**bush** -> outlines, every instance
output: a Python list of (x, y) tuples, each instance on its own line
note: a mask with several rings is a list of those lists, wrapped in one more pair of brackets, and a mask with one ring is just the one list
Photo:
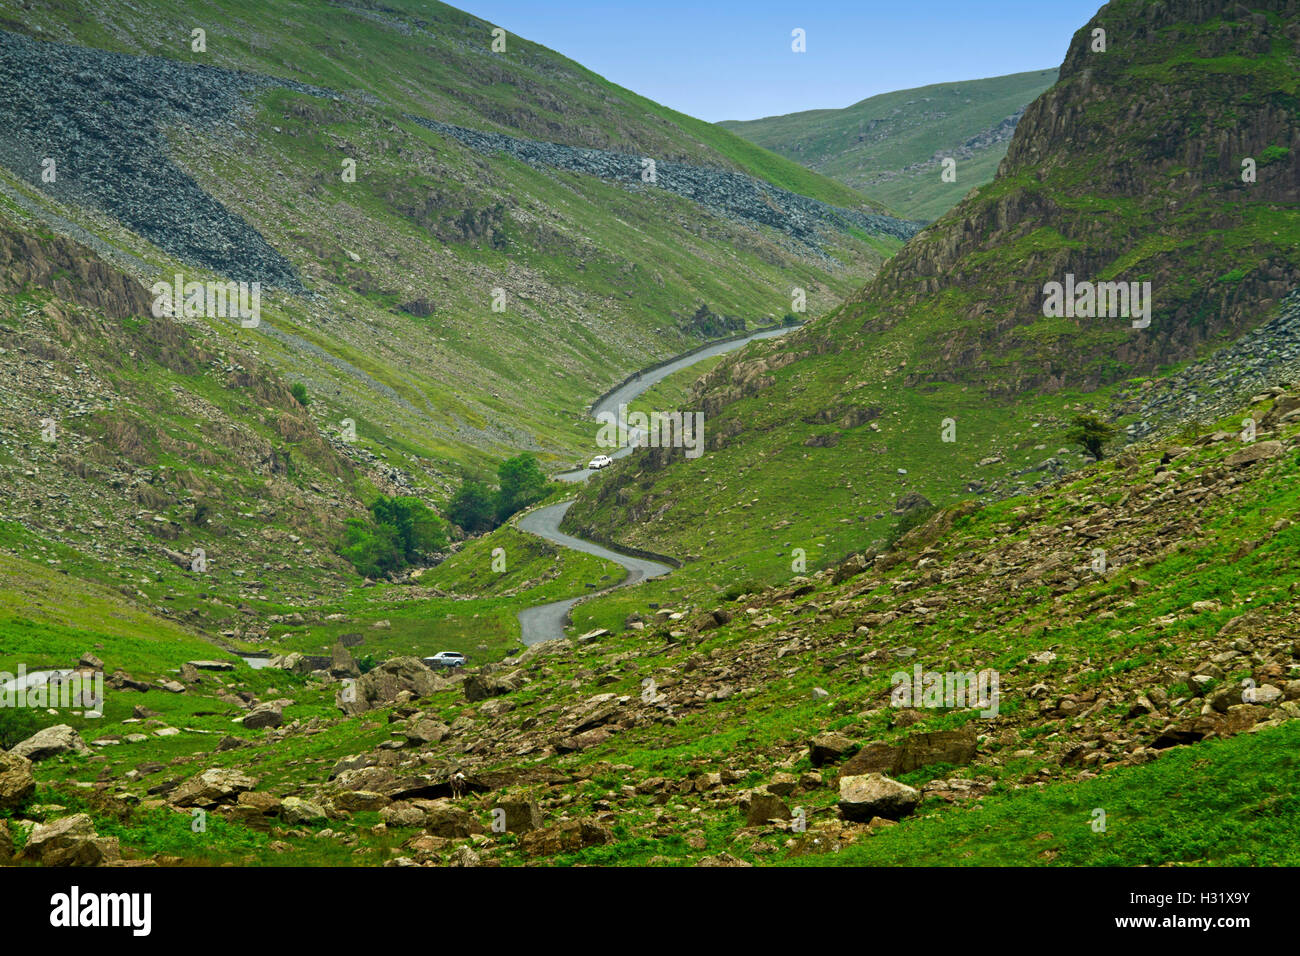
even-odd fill
[(1103, 445), (1115, 435), (1116, 429), (1112, 425), (1091, 413), (1077, 415), (1072, 421), (1073, 427), (1066, 435), (1068, 441), (1082, 446), (1094, 459), (1101, 460)]
[(290, 391), (295, 400), (305, 408), (309, 402), (308, 393), (306, 387), (303, 383), (294, 383), (291, 387)]
[(28, 708), (14, 707), (0, 707), (0, 750), (7, 750), (32, 736), (43, 728), (43, 724), (35, 712)]
[(390, 498), (381, 495), (371, 506), (374, 522), (370, 523), (358, 518), (348, 520), (340, 553), (361, 575), (372, 578), (393, 574), (412, 564), (425, 561), (447, 547), (446, 523), (416, 497), (404, 496)]
[(468, 534), (478, 534), (492, 530), (496, 525), (495, 519), (497, 508), (496, 494), (483, 482), (473, 479), (466, 479), (456, 494), (447, 505), (446, 512), (448, 519)]
[(496, 516), (499, 523), (546, 495), (548, 482), (535, 457), (527, 452), (501, 463), (498, 469), (499, 487), (497, 497)]

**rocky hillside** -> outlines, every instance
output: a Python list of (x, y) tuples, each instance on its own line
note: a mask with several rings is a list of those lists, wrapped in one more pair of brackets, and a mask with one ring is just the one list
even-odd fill
[[(412, 658), (394, 658), (361, 677), (345, 646), (319, 662), (288, 655), (271, 671), (190, 658), (185, 645), (130, 657), (92, 648), (78, 666), (108, 675), (105, 717), (48, 729), (1, 754), (0, 801), (15, 812), (1, 826), (24, 860), (370, 864), (399, 866), (618, 863), (661, 865), (1008, 863), (1012, 864), (1294, 864), (1296, 737), (1300, 724), (1300, 651), (1290, 558), (1295, 551), (1300, 394), (1273, 388), (1230, 417), (1256, 419), (1254, 442), (1227, 428), (1186, 434), (1182, 442), (1135, 449), (1033, 495), (943, 510), (887, 548), (854, 555), (838, 566), (710, 606), (642, 604), (620, 627), (544, 644), (496, 664), (440, 677)], [(985, 681), (982, 699), (943, 697), (954, 676)], [(188, 823), (202, 812), (207, 835), (193, 837)], [(922, 690), (937, 673), (939, 697)]]
[[(379, 495), (415, 495), (440, 511), (465, 475), (493, 478), (500, 461), (529, 450), (550, 469), (588, 455), (594, 437), (582, 410), (632, 370), (700, 344), (699, 309), (757, 327), (789, 312), (793, 286), (805, 289), (811, 309), (830, 307), (915, 231), (843, 185), (613, 85), (519, 36), (494, 53), (491, 25), (448, 7), (419, 3), (225, 3), (196, 14), (188, 3), (34, 3), (0, 18), (0, 280), (0, 468), (8, 493), (0, 510), (0, 548), (113, 588), (229, 646), (258, 645), (277, 630), (273, 621), (327, 601), (357, 601), (370, 621), (395, 620), (392, 651), (433, 641), (411, 605), (395, 613), (337, 553), (343, 528)], [(225, 314), (155, 318), (152, 285), (184, 281), (263, 283), (260, 320), (250, 327)], [(495, 591), (459, 608), (446, 592), (418, 597), (447, 604), (441, 638), (468, 652), (508, 645), (514, 609)], [(512, 542), (510, 587), (527, 593), (605, 569)], [(640, 156), (658, 161), (658, 182), (640, 181)], [(211, 559), (206, 577), (189, 570), (195, 549)], [(521, 164), (510, 151), (527, 147), (549, 161)]]
[[(971, 190), (991, 180), (1026, 106), (1057, 79), (1056, 70), (1041, 70), (973, 81), (939, 84), (874, 96), (842, 109), (821, 109), (749, 121), (726, 121), (719, 125), (777, 153), (845, 183), (914, 219), (937, 219)], [(941, 177), (943, 159), (956, 160), (956, 176), (950, 183)]]
[[(628, 542), (701, 559), (699, 574), (715, 583), (751, 573), (769, 581), (793, 547), (828, 560), (888, 535), (914, 496), (937, 505), (1014, 488), (1078, 466), (1080, 449), (1066, 438), (1070, 418), (1094, 408), (1145, 435), (1143, 396), (1170, 367), (1218, 352), (1224, 361), (1206, 382), (1225, 377), (1235, 386), (1215, 401), (1234, 401), (1289, 365), (1282, 300), (1300, 284), (1300, 87), (1300, 15), (1289, 0), (1246, 5), (1189, 1), (1158, 6), (1114, 1), (1076, 33), (1056, 84), (1025, 112), (995, 180), (916, 236), (850, 301), (791, 336), (753, 348), (716, 366), (698, 385), (696, 400), (709, 418), (709, 455), (690, 463), (663, 453), (636, 456), (569, 511), (574, 528), (623, 527)], [(1134, 328), (1134, 317), (1045, 316), (1046, 284), (1068, 279), (1151, 283), (1150, 326)], [(1164, 427), (1204, 417), (1194, 405), (1165, 404)], [(1231, 344), (1274, 319), (1282, 331), (1233, 351)], [(1093, 30), (1106, 31), (1106, 52), (1092, 52)]]

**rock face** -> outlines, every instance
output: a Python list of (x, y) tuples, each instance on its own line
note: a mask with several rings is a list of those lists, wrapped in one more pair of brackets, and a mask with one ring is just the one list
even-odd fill
[(254, 789), (257, 780), (239, 771), (216, 768), (211, 768), (183, 782), (172, 794), (170, 802), (177, 807), (213, 807), (218, 805), (234, 803), (240, 793)]
[(911, 814), (920, 802), (920, 792), (897, 781), (877, 773), (841, 777), (838, 807), (845, 819), (866, 822), (875, 817), (896, 820)]
[(395, 701), (404, 690), (417, 698), (428, 696), (440, 686), (440, 681), (418, 657), (406, 656), (387, 660), (356, 680), (352, 687), (354, 699), (346, 700), (341, 697), (337, 704), (345, 713), (352, 714), (362, 713)]
[(33, 830), (23, 850), (23, 858), (38, 861), (45, 866), (96, 866), (121, 859), (118, 839), (98, 837), (90, 817), (85, 813), (63, 818), (47, 824), (38, 824)]
[(0, 811), (17, 809), (27, 803), (34, 793), (35, 787), (31, 761), (22, 755), (11, 752), (0, 752)]
[(69, 753), (82, 754), (90, 753), (90, 749), (75, 730), (69, 725), (60, 724), (45, 728), (12, 748), (9, 752), (14, 755), (25, 757), (32, 761), (40, 761), (51, 757)]

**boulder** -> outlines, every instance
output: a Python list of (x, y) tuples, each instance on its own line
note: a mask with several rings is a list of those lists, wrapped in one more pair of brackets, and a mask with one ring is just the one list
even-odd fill
[(792, 815), (785, 803), (777, 796), (761, 788), (742, 795), (740, 809), (746, 820), (746, 826), (753, 827), (761, 826), (774, 819), (790, 819)]
[(48, 823), (36, 824), (23, 850), (23, 858), (38, 861), (46, 866), (97, 866), (121, 859), (117, 838), (101, 838), (96, 833), (89, 815), (81, 813)]
[(849, 578), (861, 573), (867, 569), (868, 565), (863, 555), (855, 553), (835, 568), (831, 580), (832, 584), (838, 584)]
[(356, 678), (361, 676), (360, 669), (352, 655), (342, 643), (336, 643), (331, 652), (331, 664), (329, 670), (331, 676), (338, 678)]
[(875, 773), (890, 774), (907, 773), (925, 766), (941, 763), (955, 765), (965, 765), (974, 758), (977, 746), (976, 736), (972, 728), (952, 731), (939, 731), (924, 733), (914, 733), (893, 745), (877, 742), (866, 745), (844, 764), (841, 772), (845, 777)]
[(170, 802), (177, 807), (201, 807), (210, 808), (218, 805), (234, 803), (240, 793), (254, 789), (257, 780), (239, 771), (220, 768), (211, 768), (182, 782), (171, 795)]
[(379, 810), (381, 819), (388, 827), (418, 827), (423, 826), (426, 815), (424, 810), (407, 801), (397, 801)]
[(878, 773), (841, 777), (838, 807), (844, 819), (866, 822), (877, 816), (895, 820), (911, 814), (920, 802), (921, 794), (915, 789)]
[(362, 713), (395, 701), (402, 692), (407, 692), (416, 698), (427, 697), (441, 686), (441, 682), (416, 656), (405, 656), (387, 660), (353, 682), (350, 699), (340, 699), (337, 704), (345, 713), (352, 714)]
[(8, 820), (0, 817), (0, 866), (7, 866), (12, 862), (14, 849), (12, 836), (10, 832)]
[(287, 796), (281, 801), (280, 812), (281, 818), (290, 825), (315, 822), (327, 818), (326, 812), (320, 804), (295, 796)]
[(536, 799), (532, 797), (517, 796), (501, 798), (493, 809), (494, 831), (499, 828), (495, 823), (499, 818), (504, 825), (504, 832), (525, 833), (541, 828), (543, 822), (539, 805)]
[(1242, 468), (1258, 461), (1271, 459), (1282, 454), (1284, 449), (1281, 442), (1273, 440), (1256, 442), (1248, 445), (1229, 455), (1225, 460), (1224, 464), (1230, 468)]
[(603, 845), (613, 841), (610, 831), (591, 820), (584, 818), (564, 821), (554, 827), (530, 831), (524, 834), (520, 842), (523, 851), (528, 857), (546, 856), (575, 851), (591, 846)]
[(245, 808), (255, 815), (267, 816), (277, 814), (280, 810), (282, 801), (272, 794), (254, 791), (246, 791), (238, 794), (236, 806), (240, 808)]
[(465, 839), (475, 834), (484, 832), (484, 827), (466, 811), (447, 801), (440, 800), (435, 802), (425, 813), (424, 826), (429, 834), (447, 839)]
[(448, 725), (430, 718), (422, 718), (411, 723), (403, 733), (410, 744), (416, 746), (429, 743), (436, 743), (447, 737), (450, 732)]
[(373, 791), (365, 790), (345, 790), (334, 796), (331, 802), (335, 809), (347, 813), (370, 811), (380, 811), (391, 802), (387, 796)]
[(256, 705), (243, 719), (243, 726), (247, 729), (276, 728), (283, 723), (282, 709), (277, 705), (269, 702)]
[(32, 763), (27, 757), (11, 752), (0, 752), (0, 811), (18, 809), (27, 803), (34, 794), (36, 786), (32, 771)]
[(825, 732), (814, 736), (809, 743), (810, 760), (814, 766), (821, 766), (828, 763), (837, 762), (852, 752), (856, 746), (852, 740), (841, 734), (833, 732)]
[(84, 754), (90, 752), (90, 748), (86, 745), (80, 736), (71, 726), (62, 724), (49, 727), (42, 730), (11, 748), (10, 753), (34, 761), (40, 761), (50, 757), (69, 753)]
[(525, 681), (522, 671), (517, 671), (501, 675), (480, 671), (467, 678), (464, 683), (464, 692), (467, 701), (471, 703), (510, 693), (521, 688)]

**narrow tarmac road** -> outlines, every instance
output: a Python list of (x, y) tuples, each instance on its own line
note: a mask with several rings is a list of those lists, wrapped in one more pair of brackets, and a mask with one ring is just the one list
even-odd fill
[[(629, 572), (622, 582), (606, 590), (627, 586), (668, 573), (672, 568), (662, 563), (617, 552), (601, 545), (561, 532), (558, 527), (574, 501), (568, 500), (536, 510), (519, 519), (517, 527), (561, 546), (618, 563)], [(645, 372), (599, 401), (591, 410), (593, 418), (602, 412), (616, 412), (619, 404), (628, 404), (654, 385), (675, 372), (711, 357), (736, 350), (757, 339), (776, 337), (793, 329), (781, 328), (755, 333), (742, 339), (719, 343), (685, 355), (660, 368)], [(580, 596), (522, 609), (517, 615), (521, 628), (521, 639), (525, 646), (563, 637), (572, 607), (587, 595)], [(557, 480), (575, 483), (585, 482), (595, 472), (584, 468), (555, 475)], [(613, 459), (631, 454), (632, 446), (626, 446), (609, 453)]]

